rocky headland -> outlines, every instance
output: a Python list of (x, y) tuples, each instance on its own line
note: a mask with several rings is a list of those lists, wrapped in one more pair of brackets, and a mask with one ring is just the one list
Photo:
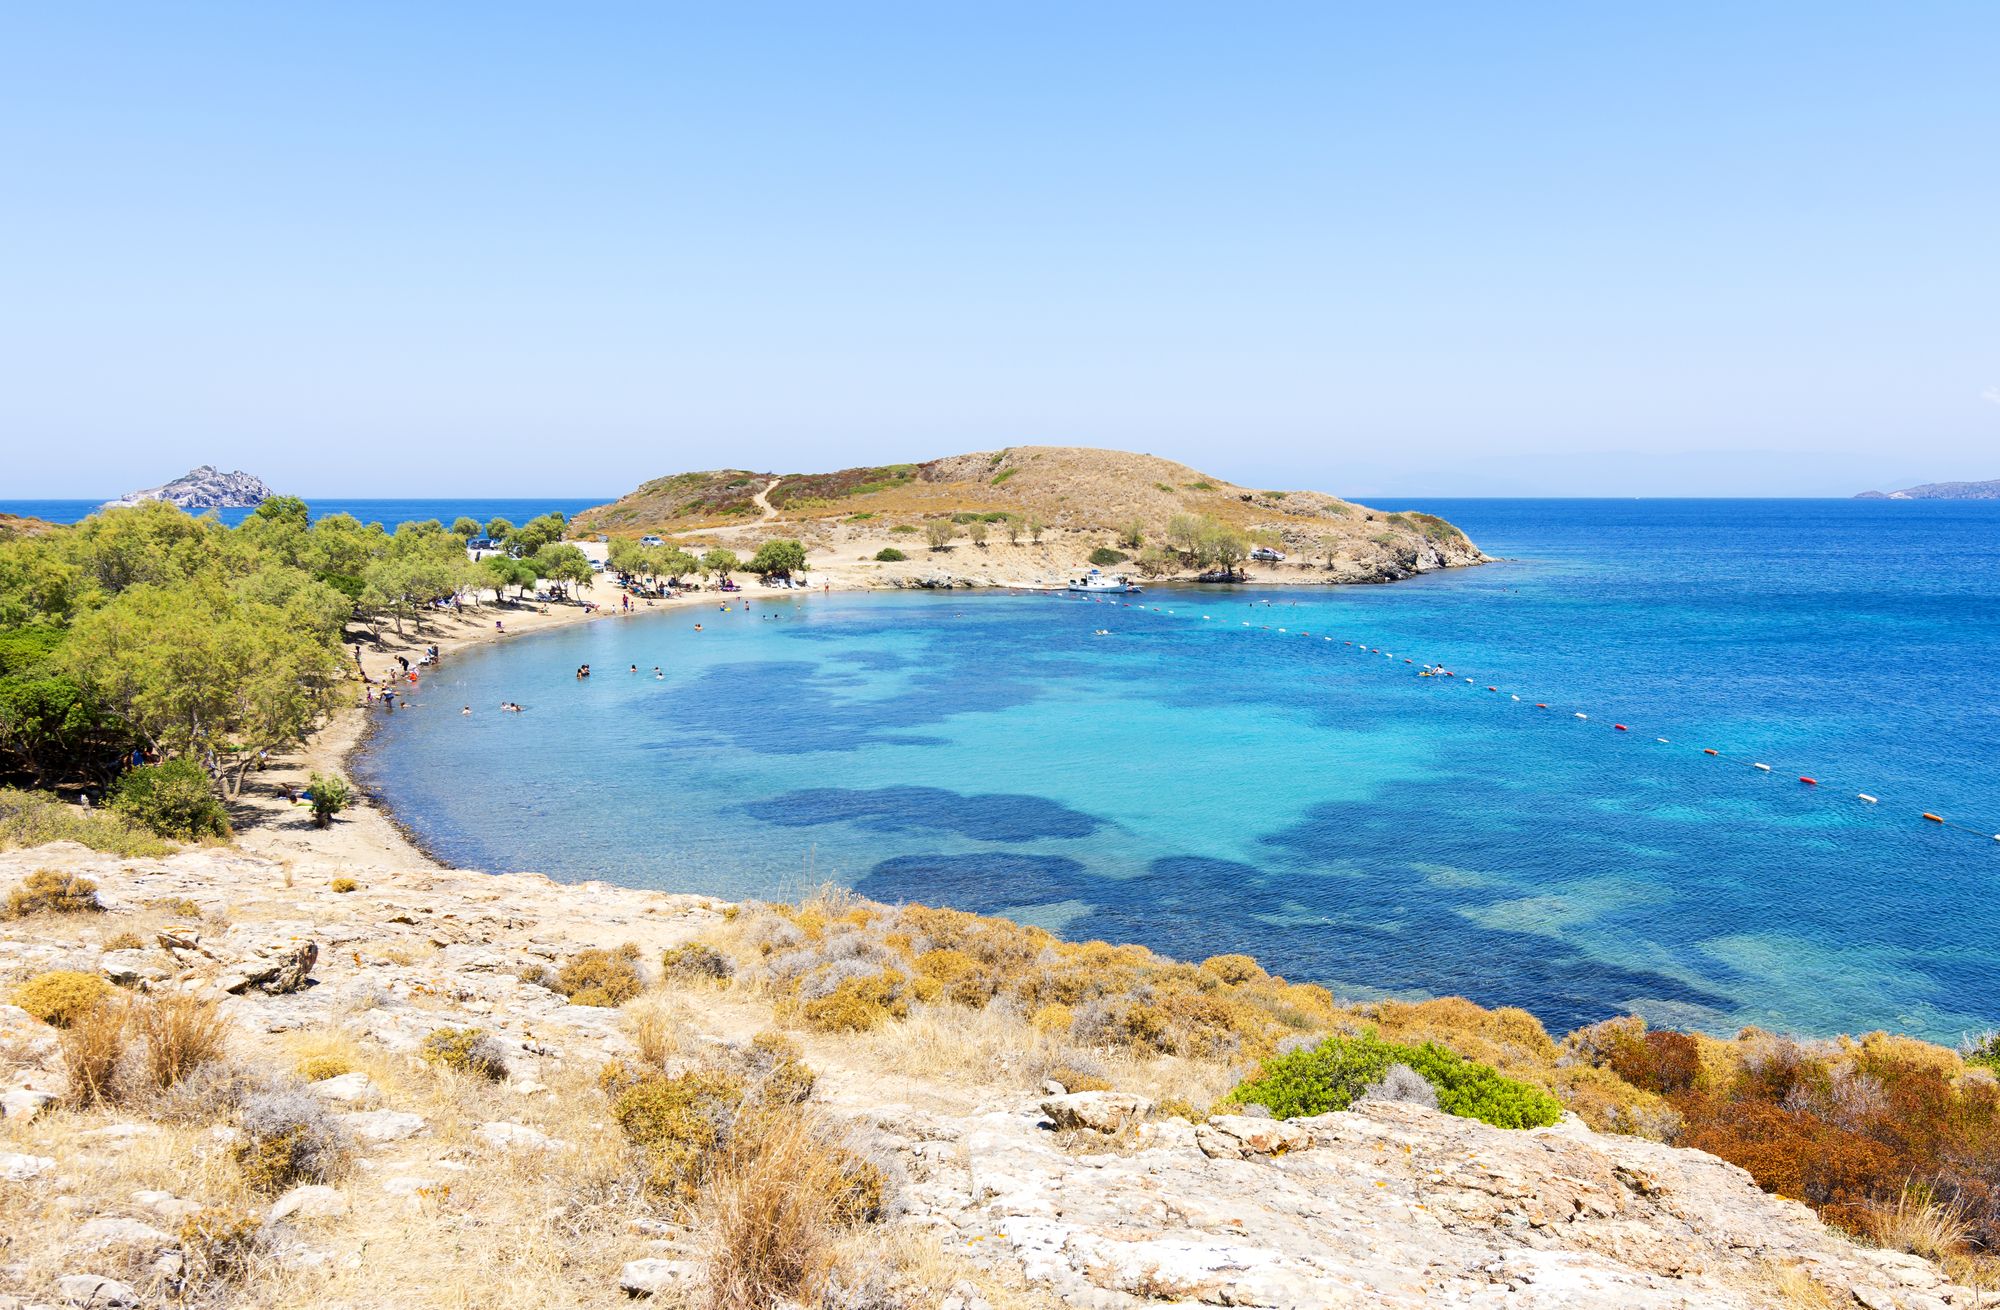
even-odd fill
[(1925, 500), (1938, 499), (1961, 500), (1987, 500), (2000, 499), (2000, 480), (1975, 482), (1950, 482), (1923, 484), (1892, 492), (1870, 491), (1857, 494), (1854, 499), (1879, 500)]

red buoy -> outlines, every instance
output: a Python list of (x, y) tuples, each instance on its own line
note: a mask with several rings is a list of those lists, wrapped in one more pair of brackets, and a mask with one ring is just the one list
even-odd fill
[(1817, 780), (1811, 777), (1802, 775), (1799, 780), (1802, 784), (1809, 785), (1817, 785)]
[(1545, 703), (1537, 703), (1536, 708), (1548, 709), (1548, 705)]
[(1707, 755), (1714, 756), (1718, 755), (1718, 751), (1711, 748), (1704, 748), (1703, 753)]
[(1922, 816), (1924, 820), (1941, 823), (1943, 822), (1942, 816), (1933, 813), (1925, 812)]
[(1627, 725), (1621, 724), (1614, 724), (1615, 730), (1623, 732), (1629, 731)]

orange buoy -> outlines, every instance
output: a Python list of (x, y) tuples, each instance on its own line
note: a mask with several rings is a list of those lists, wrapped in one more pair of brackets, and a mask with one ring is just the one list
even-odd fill
[(1615, 730), (1622, 732), (1629, 731), (1627, 725), (1621, 724), (1613, 724)]
[(1929, 812), (1925, 812), (1922, 816), (1925, 820), (1939, 823), (1943, 822), (1942, 816)]
[(1720, 753), (1716, 750), (1711, 748), (1703, 748), (1703, 753), (1710, 756), (1716, 756)]
[(1497, 692), (1497, 686), (1488, 686), (1487, 689), (1490, 692)]
[(1536, 706), (1537, 708), (1546, 709), (1550, 707), (1545, 703), (1537, 703)]
[(1802, 776), (1798, 779), (1802, 784), (1809, 785), (1817, 785), (1817, 780), (1809, 776)]

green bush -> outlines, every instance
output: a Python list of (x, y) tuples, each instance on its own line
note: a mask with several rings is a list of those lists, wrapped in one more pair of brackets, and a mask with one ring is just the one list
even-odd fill
[(310, 775), (308, 788), (311, 798), (311, 811), (316, 828), (329, 828), (334, 817), (351, 803), (352, 795), (349, 785), (339, 777), (314, 772)]
[(436, 1029), (426, 1037), (420, 1051), (421, 1058), (432, 1065), (496, 1082), (508, 1077), (504, 1047), (480, 1028), (447, 1028)]
[(0, 788), (0, 849), (25, 848), (68, 839), (98, 851), (125, 857), (152, 857), (167, 854), (171, 847), (140, 825), (119, 814), (103, 810), (87, 810), (61, 802), (48, 794), (12, 788)]
[(122, 775), (113, 787), (109, 802), (112, 809), (162, 836), (187, 841), (208, 837), (227, 838), (230, 834), (230, 823), (205, 771), (190, 759), (178, 758), (155, 765), (141, 766)]
[(908, 556), (900, 550), (893, 547), (886, 547), (876, 553), (874, 558), (879, 561), (886, 562), (899, 562), (907, 560)]
[(1100, 547), (1090, 552), (1089, 561), (1092, 565), (1101, 567), (1119, 564), (1130, 558), (1126, 553), (1109, 547)]
[(1280, 1119), (1346, 1110), (1369, 1085), (1381, 1082), (1393, 1064), (1406, 1064), (1434, 1087), (1440, 1110), (1507, 1128), (1539, 1127), (1555, 1123), (1563, 1113), (1559, 1101), (1541, 1090), (1501, 1075), (1491, 1067), (1468, 1060), (1434, 1043), (1413, 1046), (1382, 1041), (1372, 1033), (1328, 1037), (1320, 1045), (1267, 1060), (1258, 1075), (1235, 1088), (1225, 1099), (1226, 1104), (1262, 1104)]

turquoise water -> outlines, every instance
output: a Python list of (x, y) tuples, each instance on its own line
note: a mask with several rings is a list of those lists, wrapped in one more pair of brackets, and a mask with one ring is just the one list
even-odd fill
[[(454, 863), (727, 895), (782, 895), (829, 877), (870, 895), (1005, 913), (1075, 936), (1140, 941), (1181, 957), (1240, 950), (1349, 996), (1456, 993), (1531, 1009), (1559, 1030), (1622, 1011), (1723, 1032), (1748, 1022), (1809, 1033), (1887, 1027), (1949, 1039), (2000, 1018), (1993, 886), (2000, 881), (2000, 695), (2000, 505), (1957, 502), (1429, 502), (1509, 562), (1373, 588), (1156, 588), (1136, 607), (1032, 594), (752, 597), (751, 609), (664, 612), (544, 634), (456, 657), (423, 685), (417, 709), (383, 716), (363, 773), (425, 842)], [(1421, 680), (1403, 659), (1445, 663), (1476, 681)], [(1923, 822), (1929, 810), (1977, 831)]]

